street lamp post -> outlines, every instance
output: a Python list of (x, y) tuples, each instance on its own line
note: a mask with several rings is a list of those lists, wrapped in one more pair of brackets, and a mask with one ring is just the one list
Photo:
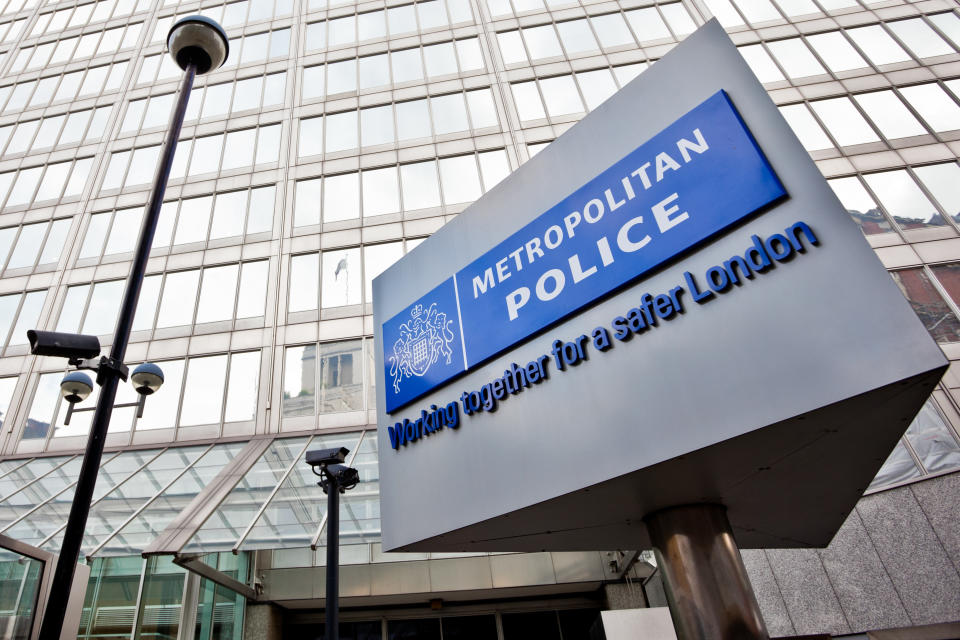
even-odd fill
[(338, 602), (339, 588), (338, 584), (339, 566), (339, 494), (355, 487), (359, 482), (359, 475), (356, 469), (341, 464), (349, 451), (343, 447), (339, 448), (307, 451), (306, 462), (311, 465), (315, 474), (321, 476), (318, 484), (328, 496), (327, 516), (326, 571), (325, 640), (339, 640), (339, 606)]
[[(214, 21), (203, 16), (189, 16), (177, 21), (170, 30), (167, 40), (168, 49), (184, 73), (150, 194), (148, 205), (141, 227), (135, 256), (126, 284), (120, 308), (110, 356), (101, 358), (95, 365), (91, 360), (82, 361), (97, 372), (97, 382), (101, 388), (71, 508), (40, 631), (39, 640), (60, 640), (70, 592), (101, 460), (119, 380), (127, 380), (127, 369), (123, 364), (142, 283), (164, 195), (188, 101), (195, 77), (220, 67), (228, 56), (229, 48), (226, 32)], [(142, 396), (150, 392), (151, 385), (135, 379), (134, 383)], [(82, 364), (80, 359), (71, 358), (71, 364)]]

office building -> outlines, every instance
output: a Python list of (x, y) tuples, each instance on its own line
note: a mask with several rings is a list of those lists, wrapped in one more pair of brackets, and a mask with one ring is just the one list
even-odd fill
[[(56, 553), (72, 498), (92, 411), (75, 411), (68, 422), (59, 391), (63, 360), (30, 356), (25, 331), (34, 328), (93, 334), (109, 345), (140, 222), (181, 73), (165, 53), (164, 39), (175, 18), (200, 12), (222, 23), (231, 40), (225, 67), (200, 78), (191, 97), (137, 311), (127, 363), (157, 362), (166, 380), (138, 420), (132, 405), (115, 409), (83, 547), (90, 571), (78, 638), (264, 639), (321, 636), (324, 592), (325, 499), (303, 457), (307, 449), (345, 445), (363, 482), (341, 498), (341, 638), (588, 638), (599, 630), (599, 611), (664, 604), (652, 555), (636, 549), (557, 553), (393, 554), (380, 547), (371, 280), (712, 17), (717, 16), (925, 325), (953, 361), (960, 358), (960, 6), (951, 0), (429, 0), (246, 0), (224, 3), (166, 0), (11, 0), (0, 11), (0, 536)], [(826, 550), (746, 551), (744, 557), (772, 637), (822, 633), (863, 638), (867, 632), (919, 627), (946, 639), (960, 626), (960, 376), (951, 368)], [(0, 610), (12, 637), (25, 637), (40, 565), (9, 554), (0, 565)], [(134, 402), (133, 388), (122, 384), (117, 404)]]

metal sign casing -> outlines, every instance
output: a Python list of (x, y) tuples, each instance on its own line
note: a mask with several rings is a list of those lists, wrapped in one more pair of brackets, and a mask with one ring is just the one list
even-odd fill
[[(718, 22), (711, 20), (376, 279), (373, 285), (383, 550), (518, 551), (648, 548), (643, 516), (666, 506), (707, 502), (724, 505), (741, 548), (823, 546), (833, 536), (939, 379), (947, 362)], [(492, 266), (518, 246), (502, 243), (681, 120), (684, 131), (665, 144), (681, 168), (664, 172), (663, 191), (643, 202), (644, 232), (628, 235), (636, 243), (647, 233), (665, 252), (640, 275), (589, 291), (592, 302), (564, 298), (576, 291), (568, 281), (558, 318), (541, 317), (513, 335), (505, 296), (524, 286), (531, 289), (531, 299), (515, 308), (520, 324), (550, 305), (536, 297), (538, 261), (513, 270), (467, 308), (460, 275), (478, 260), (485, 270), (495, 247), (499, 253)], [(759, 210), (733, 205), (736, 179), (693, 204), (693, 185), (681, 183), (714, 148), (684, 163), (675, 144), (680, 137), (699, 145), (692, 133), (700, 124), (683, 119), (723, 91), (787, 195), (759, 197)], [(413, 320), (417, 301), (420, 369), (430, 358), (461, 371), (427, 381), (424, 395), (388, 400), (391, 342), (384, 340), (384, 324)], [(652, 207), (673, 194), (688, 221), (660, 234)], [(735, 214), (703, 237), (672, 245), (671, 235), (727, 209)], [(572, 280), (569, 257), (577, 252), (583, 272), (599, 264), (578, 251), (557, 250), (558, 266)], [(753, 257), (759, 268), (731, 283), (727, 266)], [(455, 276), (459, 291), (431, 298), (428, 294)], [(519, 380), (523, 368), (528, 386), (503, 396), (503, 386)], [(476, 399), (499, 392), (498, 404), (479, 408)], [(407, 438), (416, 419), (434, 428)], [(707, 144), (710, 118), (698, 113)], [(455, 321), (457, 292), (465, 326)], [(605, 280), (599, 269), (580, 284)], [(582, 200), (562, 212), (584, 211)], [(574, 231), (590, 236), (583, 221)], [(594, 335), (609, 336), (607, 348)]]

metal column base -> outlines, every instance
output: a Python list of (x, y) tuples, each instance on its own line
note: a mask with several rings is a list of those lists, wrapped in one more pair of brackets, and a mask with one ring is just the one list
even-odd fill
[(648, 515), (644, 518), (655, 552), (674, 624), (679, 640), (769, 640), (768, 634), (723, 506), (711, 504), (700, 504), (668, 508)]

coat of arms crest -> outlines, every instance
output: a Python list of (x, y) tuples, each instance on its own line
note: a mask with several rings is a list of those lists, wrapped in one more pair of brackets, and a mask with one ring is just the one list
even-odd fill
[(450, 345), (454, 338), (454, 333), (449, 329), (453, 322), (447, 319), (447, 314), (438, 310), (436, 303), (432, 303), (426, 310), (418, 303), (410, 311), (411, 318), (399, 326), (400, 337), (393, 345), (393, 354), (388, 357), (391, 362), (390, 372), (395, 393), (399, 393), (402, 380), (414, 376), (420, 377), (426, 374), (432, 364), (436, 362), (441, 356), (445, 356), (446, 364), (451, 364), (452, 352)]

